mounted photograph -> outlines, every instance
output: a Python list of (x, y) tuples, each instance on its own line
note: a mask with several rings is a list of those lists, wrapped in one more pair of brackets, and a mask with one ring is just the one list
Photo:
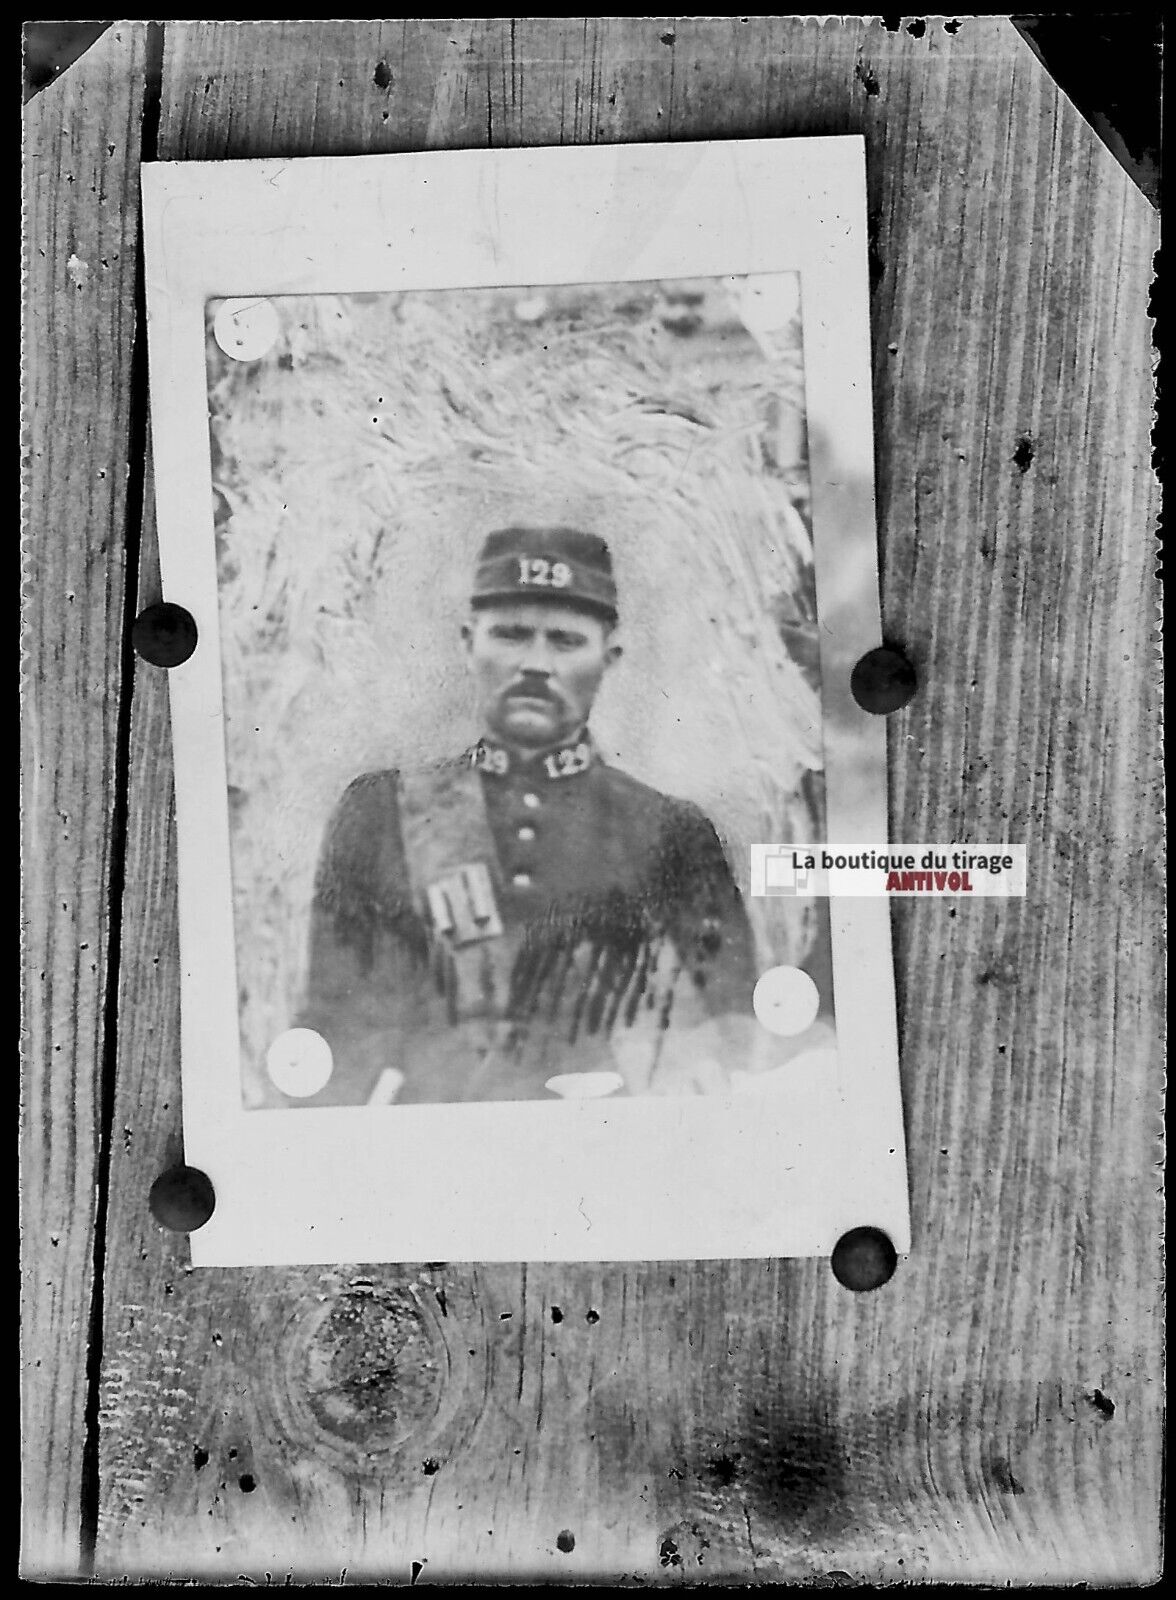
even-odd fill
[[(883, 1226), (902, 1250), (908, 1234), (887, 908), (767, 890), (751, 870), (757, 848), (886, 837), (885, 730), (849, 693), (853, 663), (880, 642), (874, 533), (862, 151), (857, 139), (163, 166), (144, 170), (153, 436), (164, 599), (191, 613), (199, 644), (170, 674), (179, 854), (185, 1155), (212, 1178), (217, 1210), (192, 1239), (193, 1263), (447, 1258), (539, 1259), (814, 1253), (855, 1225)], [(250, 1205), (277, 1176), (287, 1197), (279, 1216)]]

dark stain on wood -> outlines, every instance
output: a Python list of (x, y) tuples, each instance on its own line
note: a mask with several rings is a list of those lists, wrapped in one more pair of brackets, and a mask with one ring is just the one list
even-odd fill
[(1024, 1485), (1017, 1479), (1009, 1462), (1004, 1456), (994, 1455), (988, 1460), (988, 1476), (1002, 1494), (1020, 1496), (1025, 1493)]
[(740, 1498), (755, 1516), (756, 1523), (772, 1527), (783, 1517), (790, 1525), (819, 1530), (818, 1537), (826, 1541), (847, 1527), (854, 1517), (852, 1491), (846, 1475), (847, 1451), (839, 1430), (819, 1415), (806, 1415), (779, 1401), (769, 1409), (752, 1406), (751, 1427), (742, 1437), (743, 1470), (737, 1475)]
[(708, 1471), (717, 1483), (723, 1487), (727, 1487), (734, 1483), (739, 1475), (738, 1458), (723, 1454), (712, 1459), (708, 1464)]

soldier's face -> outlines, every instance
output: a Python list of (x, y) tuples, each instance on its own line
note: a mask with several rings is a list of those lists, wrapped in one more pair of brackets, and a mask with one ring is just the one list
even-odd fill
[(538, 748), (568, 740), (587, 719), (606, 669), (622, 654), (609, 625), (595, 616), (559, 604), (503, 603), (475, 611), (462, 631), (478, 693), (479, 706), (487, 731), (505, 742)]

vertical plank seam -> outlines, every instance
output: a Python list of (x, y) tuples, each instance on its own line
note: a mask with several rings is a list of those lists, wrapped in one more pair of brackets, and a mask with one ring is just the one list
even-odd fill
[[(146, 492), (148, 393), (145, 290), (140, 212), (134, 277), (134, 323), (130, 355), (125, 514), (124, 594), (111, 825), (107, 970), (103, 1009), (103, 1039), (96, 1095), (97, 1137), (91, 1302), (85, 1378), (85, 1412), (81, 1479), (80, 1558), (83, 1575), (93, 1576), (97, 1542), (100, 1495), (99, 1435), (104, 1331), (104, 1275), (117, 1063), (122, 922), (129, 816), (131, 715), (135, 661), (131, 635), (137, 609), (138, 573)], [(156, 160), (161, 109), (164, 24), (146, 23), (143, 103), (140, 124), (140, 164)]]

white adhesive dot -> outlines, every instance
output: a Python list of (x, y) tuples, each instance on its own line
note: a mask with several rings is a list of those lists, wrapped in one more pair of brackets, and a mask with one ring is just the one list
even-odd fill
[(799, 309), (799, 277), (794, 273), (753, 274), (743, 278), (728, 279), (728, 284), (733, 291), (740, 319), (764, 352), (770, 356), (780, 354), (787, 345), (790, 327)]
[(775, 1035), (789, 1037), (805, 1032), (815, 1022), (820, 1006), (820, 995), (816, 985), (808, 974), (795, 967), (783, 965), (766, 970), (756, 983), (752, 998), (753, 1010), (761, 1026)]
[(579, 1099), (602, 1098), (624, 1087), (624, 1081), (620, 1074), (607, 1071), (555, 1075), (546, 1081), (545, 1088), (564, 1099)]
[(280, 330), (279, 312), (269, 299), (255, 297), (248, 299), (228, 299), (222, 303), (215, 314), (213, 330), (215, 340), (225, 354), (240, 361), (254, 361), (265, 355), (274, 345)]
[(513, 308), (516, 318), (525, 323), (533, 323), (541, 320), (548, 310), (549, 306), (547, 297), (543, 293), (525, 297), (516, 301)]
[(271, 1044), (266, 1053), (266, 1069), (271, 1080), (282, 1093), (295, 1098), (306, 1098), (319, 1092), (328, 1083), (333, 1071), (333, 1058), (329, 1043), (313, 1029), (295, 1028), (281, 1033)]

